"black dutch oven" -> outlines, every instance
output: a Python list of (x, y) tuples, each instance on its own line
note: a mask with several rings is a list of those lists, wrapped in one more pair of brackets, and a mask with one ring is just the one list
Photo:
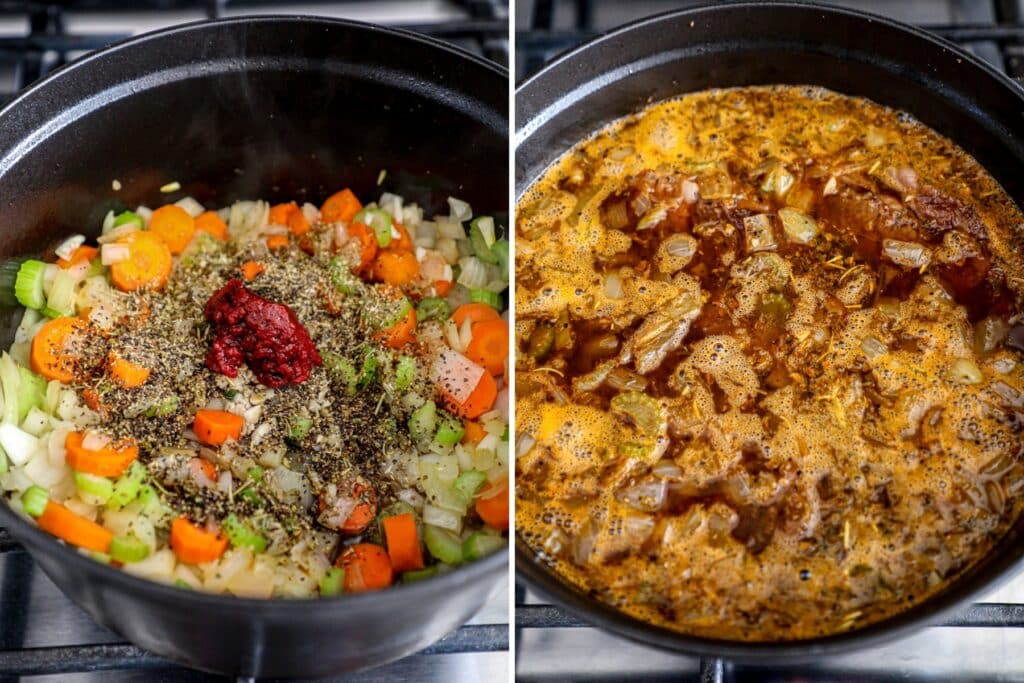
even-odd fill
[[(1024, 93), (1014, 82), (974, 56), (922, 30), (878, 16), (802, 3), (744, 2), (684, 10), (648, 18), (605, 34), (552, 62), (517, 88), (515, 165), (517, 198), (565, 151), (612, 120), (636, 112), (652, 102), (703, 89), (768, 84), (812, 84), (907, 111), (963, 147), (991, 173), (1018, 204), (1024, 206)], [(1014, 574), (1024, 555), (1024, 524), (1019, 520), (988, 554), (934, 597), (884, 621), (853, 631), (808, 640), (753, 643), (704, 638), (680, 633), (637, 620), (567, 585), (551, 572), (519, 538), (516, 544), (517, 578), (586, 621), (639, 642), (677, 652), (757, 663), (803, 660), (883, 643), (937, 621)]]
[[(394, 191), (432, 211), (445, 210), (449, 194), (469, 201), (478, 210), (507, 215), (508, 79), (506, 70), (447, 45), (412, 33), (342, 21), (266, 16), (194, 24), (139, 37), (78, 60), (25, 92), (0, 113), (0, 195), (5, 217), (0, 229), (0, 258), (38, 253), (76, 232), (96, 233), (108, 209), (158, 203), (189, 193), (208, 206), (221, 207), (241, 198), (320, 200), (347, 185), (363, 198)], [(315, 677), (385, 663), (423, 648), (465, 622), (485, 602), (508, 566), (502, 552), (433, 579), (373, 593), (318, 600), (251, 600), (186, 591), (136, 578), (87, 558), (44, 533), (0, 503), (0, 524), (22, 543), (53, 582), (100, 623), (149, 651), (186, 665), (225, 674), (258, 677)], [(4, 310), (0, 347), (9, 347), (20, 312)], [(181, 193), (162, 196), (158, 188), (174, 180), (183, 184)], [(388, 171), (381, 187), (377, 179), (382, 168)]]

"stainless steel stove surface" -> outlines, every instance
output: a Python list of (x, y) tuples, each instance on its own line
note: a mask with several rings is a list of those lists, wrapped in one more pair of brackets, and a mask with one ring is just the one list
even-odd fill
[[(0, 105), (6, 104), (18, 91), (69, 60), (120, 39), (164, 27), (207, 18), (245, 14), (304, 14), (348, 18), (409, 28), (446, 40), (508, 66), (508, 4), (506, 0), (342, 0), (294, 3), (283, 0), (61, 0), (57, 2), (0, 2)], [(219, 677), (183, 668), (135, 648), (94, 622), (59, 592), (34, 564), (29, 556), (0, 528), (0, 683), (20, 681), (84, 683), (90, 681), (158, 681), (166, 683), (227, 680)], [(507, 680), (509, 663), (508, 582), (498, 586), (487, 605), (466, 625), (426, 650), (390, 665), (333, 680), (360, 681), (402, 681), (458, 683)]]
[[(515, 613), (516, 681), (616, 681), (730, 683), (865, 683), (934, 681), (955, 682), (1024, 681), (1024, 574), (942, 624), (881, 648), (789, 667), (753, 667), (680, 656), (640, 645), (588, 626), (517, 585)], [(928, 28), (968, 49), (1020, 81), (1024, 74), (1024, 0), (835, 0), (825, 3), (873, 12)], [(516, 80), (520, 82), (565, 50), (614, 27), (659, 12), (706, 3), (659, 0), (636, 0), (628, 3), (609, 0), (521, 0), (516, 3)]]

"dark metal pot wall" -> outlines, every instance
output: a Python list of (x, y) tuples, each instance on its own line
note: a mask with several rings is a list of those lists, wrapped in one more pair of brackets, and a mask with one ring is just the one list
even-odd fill
[[(517, 195), (521, 195), (563, 152), (608, 122), (637, 111), (649, 103), (708, 88), (766, 84), (807, 84), (823, 86), (907, 111), (963, 147), (990, 171), (1019, 205), (1024, 204), (1024, 93), (1016, 84), (975, 57), (923, 31), (876, 16), (804, 4), (758, 2), (687, 10), (654, 17), (609, 33), (554, 61), (516, 90), (517, 127), (515, 157)], [(517, 577), (587, 621), (643, 643), (686, 653), (760, 662), (810, 658), (882, 643), (931, 623), (1009, 577), (1020, 566), (1024, 552), (1024, 524), (1020, 520), (981, 562), (931, 599), (885, 621), (859, 630), (812, 640), (771, 643), (746, 643), (702, 638), (655, 627), (625, 615), (565, 585), (542, 564), (522, 541), (517, 541)]]
[[(500, 214), (507, 211), (507, 73), (483, 60), (414, 34), (331, 20), (257, 18), (198, 24), (141, 37), (76, 62), (25, 93), (0, 113), (0, 197), (6, 218), (0, 229), (0, 258), (42, 251), (73, 232), (96, 232), (108, 208), (160, 202), (159, 186), (175, 179), (198, 200), (220, 208), (239, 198), (319, 200), (346, 185), (365, 197), (392, 190), (433, 210), (445, 209), (449, 194), (465, 199), (477, 208)], [(325, 600), (246, 600), (180, 590), (138, 579), (85, 558), (41, 532), (0, 504), (0, 522), (24, 545), (55, 584), (97, 620), (143, 648), (187, 665), (231, 675), (308, 678), (380, 664), (419, 650), (465, 622), (482, 605), (508, 567), (500, 553), (437, 578), (384, 591)], [(18, 311), (4, 310), (0, 346), (9, 346)], [(377, 182), (381, 169), (389, 171), (381, 188)], [(118, 193), (111, 188), (114, 178), (124, 186)]]

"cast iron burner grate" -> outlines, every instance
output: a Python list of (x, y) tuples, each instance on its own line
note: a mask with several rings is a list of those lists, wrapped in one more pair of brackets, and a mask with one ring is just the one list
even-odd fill
[[(677, 657), (607, 636), (558, 607), (550, 605), (517, 584), (515, 592), (516, 668), (519, 681), (660, 681), (714, 683), (740, 683), (748, 681), (792, 683), (911, 681), (1024, 680), (1024, 639), (1024, 604), (1013, 602), (975, 603), (945, 622), (930, 629), (903, 653), (895, 650), (869, 651), (859, 658), (768, 668), (737, 665), (720, 659)], [(519, 0), (517, 7), (516, 57), (515, 74), (520, 83), (554, 58), (619, 23), (677, 7), (705, 4), (702, 0), (668, 2), (641, 0), (616, 7), (598, 0)], [(953, 23), (931, 20), (918, 22), (924, 28), (977, 54), (1018, 81), (1024, 84), (1024, 0), (903, 0), (899, 3), (864, 0), (831, 0), (831, 4), (905, 17), (919, 15), (942, 5), (960, 20)], [(956, 661), (956, 652), (943, 655), (944, 639), (928, 637), (951, 628), (956, 630), (955, 636), (941, 635), (955, 641), (971, 633), (988, 641), (982, 658), (1002, 660), (980, 665), (973, 661)], [(1024, 578), (1020, 579), (1010, 597), (1024, 599)], [(615, 23), (601, 22), (601, 14), (619, 18)], [(921, 664), (933, 654), (934, 666)]]

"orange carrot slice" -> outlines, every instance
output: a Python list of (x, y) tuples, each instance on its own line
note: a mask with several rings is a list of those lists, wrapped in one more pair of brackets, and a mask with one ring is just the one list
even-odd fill
[(75, 317), (60, 317), (45, 323), (33, 339), (30, 354), (31, 367), (34, 371), (49, 380), (57, 380), (63, 383), (69, 383), (75, 378), (78, 358), (67, 347), (73, 336), (85, 330), (88, 324), (83, 320)]
[(354, 222), (349, 225), (347, 229), (349, 236), (357, 240), (360, 248), (360, 263), (356, 270), (357, 272), (364, 273), (371, 267), (378, 252), (378, 244), (375, 236), (372, 230), (364, 224), (359, 222)]
[(145, 367), (122, 358), (115, 353), (108, 354), (107, 366), (110, 373), (118, 383), (125, 388), (135, 388), (140, 386), (146, 382), (150, 375), (151, 371)]
[(375, 333), (374, 338), (383, 342), (385, 346), (394, 349), (399, 349), (415, 340), (415, 330), (417, 322), (416, 316), (414, 308), (410, 306), (409, 310), (405, 317), (393, 326), (381, 332)]
[(410, 513), (384, 517), (382, 523), (387, 547), (387, 551), (393, 570), (399, 572), (422, 569), (424, 565), (422, 552), (414, 515)]
[(228, 227), (222, 218), (215, 211), (206, 211), (195, 219), (195, 226), (196, 230), (209, 234), (221, 241), (225, 241), (229, 238)]
[(66, 269), (83, 262), (91, 261), (99, 255), (98, 249), (94, 247), (86, 245), (79, 245), (72, 253), (69, 259), (59, 259), (57, 263), (62, 269)]
[(394, 251), (390, 249), (380, 251), (371, 267), (371, 277), (375, 280), (389, 284), (396, 287), (404, 287), (413, 281), (419, 273), (419, 263), (414, 253), (407, 251)]
[(288, 246), (290, 241), (287, 235), (272, 235), (266, 238), (266, 245), (271, 251), (285, 248)]
[(219, 446), (229, 439), (239, 440), (244, 423), (243, 418), (232, 413), (218, 410), (198, 410), (195, 416), (193, 430), (201, 441), (209, 445)]
[(73, 512), (60, 504), (50, 500), (47, 504), (42, 515), (38, 517), (36, 521), (39, 527), (52, 535), (73, 545), (97, 552), (104, 553), (108, 551), (113, 534), (102, 526)]
[(189, 564), (201, 564), (211, 562), (219, 558), (227, 548), (228, 540), (224, 534), (209, 532), (196, 526), (183, 517), (179, 517), (172, 523), (170, 537), (170, 545), (173, 551), (180, 561)]
[(191, 241), (196, 231), (195, 221), (191, 215), (180, 207), (172, 204), (163, 206), (154, 211), (150, 219), (148, 229), (165, 243), (172, 254), (181, 254)]
[(495, 308), (489, 305), (481, 303), (467, 303), (458, 307), (452, 312), (451, 318), (457, 326), (461, 327), (464, 321), (468, 318), (472, 323), (476, 323), (500, 319), (500, 315)]
[(499, 482), (489, 483), (483, 488), (476, 499), (475, 510), (487, 525), (495, 529), (503, 531), (509, 529), (509, 488), (508, 479)]
[(345, 592), (362, 592), (382, 589), (392, 584), (394, 574), (387, 551), (381, 546), (368, 543), (361, 543), (347, 547), (338, 558), (336, 565), (345, 570), (344, 585)]
[(465, 433), (462, 440), (462, 444), (478, 444), (486, 437), (487, 433), (478, 421), (466, 420), (464, 424)]
[(510, 334), (508, 325), (504, 320), (500, 319), (479, 322), (472, 325), (472, 337), (465, 354), (468, 358), (478, 364), (483, 366), (493, 375), (503, 374), (509, 351)]
[(330, 196), (321, 207), (321, 217), (324, 222), (349, 221), (362, 209), (362, 205), (351, 189), (346, 188)]
[(247, 281), (251, 281), (257, 277), (261, 273), (265, 271), (265, 267), (262, 263), (254, 261), (247, 261), (240, 266), (240, 269), (244, 277)]
[(109, 477), (120, 476), (139, 455), (139, 448), (133, 443), (127, 443), (116, 446), (106, 446), (98, 450), (89, 450), (84, 447), (84, 434), (80, 432), (70, 432), (65, 439), (66, 461), (68, 466), (77, 471), (98, 476)]
[(123, 291), (133, 291), (143, 288), (159, 288), (165, 283), (172, 270), (173, 261), (170, 249), (159, 237), (147, 231), (137, 231), (120, 239), (117, 243), (129, 245), (129, 259), (110, 265), (110, 274), (112, 282)]

